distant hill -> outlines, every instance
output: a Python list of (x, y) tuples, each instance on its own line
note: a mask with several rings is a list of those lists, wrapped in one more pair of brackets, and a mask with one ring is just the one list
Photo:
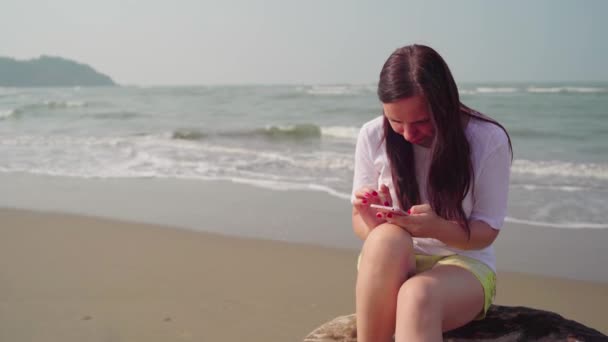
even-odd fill
[(16, 60), (12, 58), (0, 57), (0, 86), (5, 87), (53, 87), (76, 86), (111, 86), (116, 85), (111, 78), (94, 70), (93, 67), (70, 60), (58, 57), (46, 56), (42, 56), (36, 59), (26, 60)]

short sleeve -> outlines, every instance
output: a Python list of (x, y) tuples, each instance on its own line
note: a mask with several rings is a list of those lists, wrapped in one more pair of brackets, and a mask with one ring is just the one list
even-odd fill
[(511, 162), (511, 152), (507, 137), (504, 133), (500, 136), (504, 138), (500, 142), (482, 161), (477, 175), (475, 175), (474, 196), (474, 201), (472, 210), (469, 220), (480, 220), (485, 222), (495, 229), (501, 229), (507, 214), (507, 204), (510, 178)]
[(369, 136), (367, 132), (366, 125), (360, 131), (358, 137), (355, 150), (354, 163), (354, 167), (353, 186), (351, 196), (351, 203), (353, 203), (355, 199), (355, 191), (365, 186), (376, 185), (378, 181), (378, 175), (375, 169), (370, 146)]

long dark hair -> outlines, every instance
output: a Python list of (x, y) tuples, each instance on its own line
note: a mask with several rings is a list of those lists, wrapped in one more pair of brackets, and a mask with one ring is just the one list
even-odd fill
[[(431, 122), (435, 130), (435, 135), (431, 147), (431, 161), (428, 177), (427, 191), (431, 207), (441, 217), (459, 222), (470, 237), (470, 229), (462, 206), (462, 202), (469, 190), (473, 190), (473, 171), (470, 154), (471, 147), (466, 137), (462, 121), (464, 117), (474, 118), (495, 124), (505, 131), (511, 149), (511, 141), (504, 127), (494, 120), (471, 109), (460, 102), (457, 86), (447, 65), (441, 56), (432, 48), (422, 45), (411, 45), (397, 49), (386, 61), (381, 71), (378, 89), (378, 96), (381, 102), (387, 103), (422, 94), (426, 99), (431, 113)], [(384, 139), (392, 173), (393, 181), (400, 205), (406, 209), (421, 202), (416, 176), (412, 144), (394, 131), (385, 116), (384, 121)]]

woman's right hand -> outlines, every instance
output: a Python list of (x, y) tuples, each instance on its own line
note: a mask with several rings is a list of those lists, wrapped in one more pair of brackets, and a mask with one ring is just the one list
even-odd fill
[(371, 230), (380, 224), (386, 222), (383, 214), (371, 208), (370, 209), (370, 204), (376, 204), (388, 206), (392, 206), (392, 202), (389, 189), (386, 185), (382, 184), (379, 190), (379, 192), (370, 187), (363, 187), (355, 192), (355, 199), (353, 203), (354, 206), (363, 220)]

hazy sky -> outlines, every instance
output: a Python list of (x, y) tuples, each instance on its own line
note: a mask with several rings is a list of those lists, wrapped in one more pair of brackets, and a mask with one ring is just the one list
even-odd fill
[(122, 84), (158, 85), (162, 84), (275, 83), (361, 83), (376, 82), (381, 65), (395, 48), (412, 43), (424, 43), (437, 49), (449, 64), (458, 82), (485, 81), (608, 81), (608, 19), (608, 1), (516, 0), (437, 1), (277, 0), (172, 1), (96, 0), (56, 0), (52, 1), (2, 0), (0, 8), (0, 55), (24, 59), (46, 54), (65, 57), (89, 64)]

